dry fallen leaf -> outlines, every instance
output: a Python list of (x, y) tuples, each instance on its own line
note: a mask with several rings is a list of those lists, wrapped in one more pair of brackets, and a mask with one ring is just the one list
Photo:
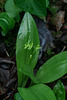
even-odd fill
[(53, 21), (56, 27), (57, 31), (59, 31), (63, 25), (64, 21), (65, 11), (58, 11), (60, 12), (56, 13), (54, 18)]
[(67, 0), (61, 0), (62, 2), (67, 3)]
[(6, 88), (4, 88), (0, 83), (0, 96), (6, 93)]

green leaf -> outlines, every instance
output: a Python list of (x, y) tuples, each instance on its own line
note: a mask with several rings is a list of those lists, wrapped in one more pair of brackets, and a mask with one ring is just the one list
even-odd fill
[(0, 13), (0, 27), (2, 28), (1, 33), (4, 37), (9, 31), (13, 29), (15, 25), (15, 21), (14, 20), (8, 13), (4, 12)]
[[(17, 6), (21, 9), (22, 9), (22, 11), (28, 12), (32, 14), (36, 15), (40, 17), (46, 16), (46, 0), (14, 0), (14, 2), (16, 5)], [(47, 5), (48, 5), (48, 4), (47, 3)]]
[(57, 100), (65, 100), (65, 91), (63, 83), (59, 80), (54, 87), (53, 90), (56, 96)]
[(7, 13), (8, 12), (14, 19), (17, 15), (18, 17), (18, 14), (22, 11), (15, 5), (13, 0), (7, 0), (5, 5), (5, 9)]
[(24, 100), (19, 93), (16, 93), (14, 96), (15, 100)]
[(60, 53), (55, 56), (54, 56), (51, 58), (45, 63), (41, 66), (36, 75), (37, 80), (41, 83), (48, 83), (56, 80), (63, 76), (63, 75), (67, 73), (67, 51)]
[(45, 0), (46, 2), (46, 7), (50, 6), (49, 5), (49, 0)]
[(23, 75), (24, 77), (23, 73), (24, 74), (28, 76), (32, 78), (33, 76), (34, 78), (33, 70), (37, 62), (39, 53), (39, 47), (40, 45), (38, 33), (36, 25), (32, 17), (29, 13), (25, 13), (25, 14), (20, 26), (17, 38), (16, 49), (16, 57), (17, 63), (18, 77), (18, 85), (21, 86), (23, 79)]
[(47, 86), (43, 84), (37, 84), (39, 85), (35, 85), (28, 88), (18, 88), (18, 90), (20, 94), (23, 98), (25, 100), (56, 100), (56, 98), (52, 90)]

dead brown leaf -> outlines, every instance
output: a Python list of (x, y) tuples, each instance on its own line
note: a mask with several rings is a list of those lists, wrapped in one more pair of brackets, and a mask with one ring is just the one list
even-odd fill
[(64, 21), (65, 13), (65, 11), (58, 11), (60, 12), (56, 13), (54, 18), (53, 21), (56, 27), (56, 30), (59, 31), (63, 25)]
[(67, 3), (67, 0), (61, 0), (62, 2)]

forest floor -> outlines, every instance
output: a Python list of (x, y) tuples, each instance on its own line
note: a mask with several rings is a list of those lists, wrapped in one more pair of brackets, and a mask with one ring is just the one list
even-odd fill
[[(34, 19), (36, 23), (38, 29), (40, 41), (42, 41), (40, 45), (41, 45), (42, 49), (40, 52), (39, 56), (39, 60), (38, 61), (35, 69), (33, 70), (36, 70), (45, 62), (50, 58), (55, 55), (61, 52), (66, 51), (67, 51), (67, 0), (66, 1), (64, 0), (55, 0), (57, 1), (52, 0), (54, 1), (50, 3), (50, 7), (47, 11), (47, 15), (45, 24), (41, 19), (40, 19), (35, 16), (33, 16)], [(0, 100), (14, 100), (14, 95), (17, 91), (17, 76), (16, 59), (16, 53), (15, 55), (16, 47), (16, 43), (17, 35), (20, 24), (20, 22), (18, 23), (16, 23), (14, 30), (10, 31), (4, 38), (0, 33)], [(65, 75), (64, 76), (60, 78), (64, 85), (66, 93), (66, 100), (67, 98), (67, 74)], [(52, 89), (55, 84), (55, 82), (51, 82), (53, 83), (48, 84)], [(23, 17), (24, 13), (22, 15), (22, 13), (19, 15)], [(0, 7), (0, 12), (2, 12), (2, 10)], [(3, 10), (4, 12), (4, 8), (3, 6)], [(45, 44), (42, 44), (43, 43)]]

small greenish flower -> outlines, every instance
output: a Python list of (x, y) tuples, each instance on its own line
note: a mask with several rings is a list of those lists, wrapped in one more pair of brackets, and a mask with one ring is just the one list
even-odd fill
[(27, 44), (26, 42), (24, 49), (27, 49), (29, 46), (28, 42)]
[(35, 47), (34, 48), (33, 43), (26, 42), (24, 49), (26, 49), (31, 50), (33, 47), (33, 52), (30, 56), (31, 59), (32, 57), (32, 55), (38, 50), (42, 48), (38, 45)]
[(32, 55), (30, 55), (30, 58), (32, 58)]
[(39, 51), (41, 48), (38, 44), (34, 49), (33, 55), (38, 49)]
[(28, 49), (31, 50), (33, 46), (33, 43), (31, 43), (27, 42), (25, 45), (24, 49)]
[(29, 44), (28, 48), (29, 50), (32, 49), (33, 45), (33, 43), (32, 43), (30, 44)]
[(35, 49), (36, 50), (42, 49), (41, 48), (38, 44)]

